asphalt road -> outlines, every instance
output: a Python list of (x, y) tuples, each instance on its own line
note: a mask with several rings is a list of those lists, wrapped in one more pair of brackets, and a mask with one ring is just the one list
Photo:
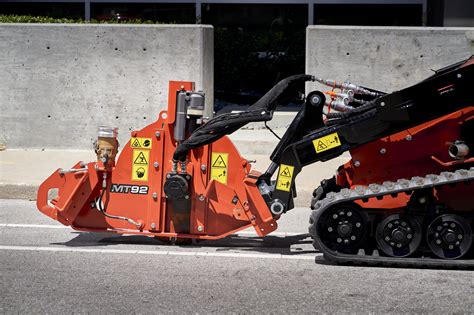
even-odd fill
[(301, 208), (294, 210), (281, 219), (279, 232), (261, 239), (251, 232), (235, 235), (220, 241), (208, 241), (185, 247), (167, 246), (146, 237), (76, 232), (44, 217), (36, 210), (34, 202), (15, 200), (0, 200), (0, 313), (117, 313), (122, 312), (145, 313), (335, 313), (357, 312), (464, 313), (474, 313), (474, 273), (470, 271), (350, 267), (315, 263), (314, 256), (320, 256), (312, 247), (306, 233), (309, 210)]

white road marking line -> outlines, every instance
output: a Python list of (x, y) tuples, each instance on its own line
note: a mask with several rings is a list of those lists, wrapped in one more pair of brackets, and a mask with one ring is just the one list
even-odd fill
[(69, 229), (71, 228), (67, 226), (57, 225), (49, 225), (29, 224), (17, 224), (8, 223), (4, 224), (0, 224), (0, 227), (4, 227), (23, 228), (33, 228), (52, 229)]
[[(69, 229), (73, 230), (71, 227), (67, 226), (59, 225), (25, 224), (2, 223), (0, 223), (0, 227), (21, 228), (27, 228), (50, 229)], [(273, 232), (268, 235), (271, 236), (280, 236), (284, 237), (300, 235), (304, 234), (308, 234), (306, 233), (288, 232)], [(258, 236), (256, 232), (254, 231), (240, 231), (242, 232), (237, 232), (231, 235), (244, 236), (253, 236), (257, 237)]]
[(157, 255), (180, 256), (193, 256), (216, 257), (239, 258), (250, 258), (273, 259), (305, 260), (315, 260), (315, 255), (308, 256), (273, 254), (262, 254), (240, 253), (228, 253), (206, 252), (170, 251), (136, 250), (101, 249), (94, 249), (59, 247), (24, 246), (18, 246), (0, 245), (0, 250), (31, 251), (65, 252), (97, 253), (110, 254), (122, 254), (145, 255)]

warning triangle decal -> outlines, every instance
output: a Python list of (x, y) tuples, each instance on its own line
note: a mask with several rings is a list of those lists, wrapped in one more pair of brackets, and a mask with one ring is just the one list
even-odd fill
[(141, 147), (140, 142), (136, 137), (132, 144), (132, 147), (139, 148), (137, 147)]
[(317, 146), (318, 150), (323, 150), (327, 148), (327, 146), (324, 142), (323, 143), (320, 139)]
[(148, 165), (148, 161), (146, 159), (144, 154), (142, 153), (144, 152), (140, 152), (134, 161), (133, 164), (142, 165)]
[(224, 160), (220, 154), (212, 166), (215, 167), (221, 168), (225, 168), (227, 167)]
[(288, 167), (287, 167), (281, 171), (280, 175), (286, 177), (292, 177), (291, 173)]

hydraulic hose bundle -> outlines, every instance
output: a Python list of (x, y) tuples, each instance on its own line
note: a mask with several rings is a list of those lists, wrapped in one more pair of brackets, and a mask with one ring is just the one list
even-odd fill
[(301, 74), (292, 76), (282, 80), (276, 85), (259, 100), (254, 104), (249, 107), (247, 111), (239, 113), (228, 113), (217, 116), (213, 118), (193, 132), (188, 139), (179, 144), (173, 156), (173, 161), (185, 161), (189, 150), (214, 142), (224, 136), (230, 134), (246, 125), (247, 123), (254, 122), (268, 121), (272, 119), (273, 113), (277, 105), (285, 99), (298, 83), (315, 80), (313, 76)]

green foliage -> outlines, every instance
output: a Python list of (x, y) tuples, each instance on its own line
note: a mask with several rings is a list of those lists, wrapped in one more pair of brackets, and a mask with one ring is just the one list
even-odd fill
[[(107, 20), (93, 20), (87, 21), (80, 19), (55, 18), (44, 16), (13, 15), (12, 15), (0, 15), (0, 23), (71, 23), (94, 24), (163, 24), (162, 22), (147, 20), (136, 19), (124, 20), (113, 19)], [(171, 22), (166, 24), (176, 24)]]

